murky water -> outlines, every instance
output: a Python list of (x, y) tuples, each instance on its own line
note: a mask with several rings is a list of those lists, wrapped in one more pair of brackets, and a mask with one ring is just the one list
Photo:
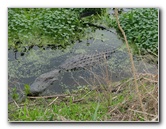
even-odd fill
[[(93, 33), (92, 33), (80, 42), (76, 42), (74, 46), (68, 47), (65, 51), (48, 49), (43, 50), (35, 47), (28, 52), (23, 56), (20, 56), (20, 53), (16, 53), (16, 55), (11, 51), (8, 52), (8, 67), (9, 75), (8, 73), (9, 79), (9, 92), (12, 87), (17, 87), (17, 89), (21, 90), (24, 88), (24, 84), (28, 84), (30, 85), (34, 82), (35, 78), (44, 73), (57, 69), (59, 65), (63, 63), (66, 59), (70, 58), (78, 54), (88, 54), (98, 52), (105, 50), (110, 50), (114, 48), (119, 48), (115, 53), (111, 55), (110, 59), (105, 63), (97, 65), (95, 67), (83, 70), (72, 71), (64, 72), (60, 77), (59, 75), (59, 80), (54, 82), (48, 89), (44, 94), (50, 94), (61, 93), (67, 90), (75, 89), (81, 86), (87, 85), (90, 86), (96, 85), (100, 85), (105, 83), (104, 79), (108, 76), (113, 82), (121, 80), (128, 77), (132, 76), (131, 72), (131, 68), (128, 55), (124, 49), (122, 51), (123, 42), (117, 35), (109, 31), (103, 30), (97, 30)], [(144, 72), (144, 70), (151, 72), (157, 72), (155, 66), (150, 64), (144, 63), (136, 59), (135, 62), (137, 68), (139, 72)], [(14, 58), (17, 57), (17, 59)]]

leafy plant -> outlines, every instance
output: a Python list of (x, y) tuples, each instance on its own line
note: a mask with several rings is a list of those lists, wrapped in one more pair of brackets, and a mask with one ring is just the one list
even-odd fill
[(19, 51), (23, 51), (32, 46), (32, 47), (36, 45), (41, 47), (45, 46), (49, 46), (53, 45), (57, 47), (64, 48), (68, 45), (71, 45), (74, 40), (81, 38), (85, 34), (84, 29), (85, 31), (85, 27), (83, 24), (82, 19), (80, 19), (80, 13), (84, 13), (91, 10), (91, 12), (96, 14), (100, 13), (102, 9), (98, 9), (80, 8), (76, 9), (68, 8), (9, 8), (8, 11), (8, 37), (9, 49), (14, 49)]
[[(48, 8), (38, 9), (14, 9), (12, 8), (8, 10), (8, 23), (9, 47), (19, 48), (23, 46), (23, 47), (33, 45), (46, 45), (50, 44), (59, 45), (63, 46), (69, 44), (71, 39), (74, 39), (76, 34), (75, 33), (79, 28), (80, 32), (82, 28), (76, 27), (80, 25), (79, 24), (78, 16), (76, 15), (68, 9), (63, 9), (59, 8), (55, 9)], [(46, 40), (44, 42), (44, 39), (48, 39)], [(35, 38), (36, 39), (38, 40), (36, 42)]]
[[(136, 45), (138, 49), (140, 49), (142, 53), (146, 53), (146, 51), (149, 51), (156, 54), (158, 53), (158, 9), (154, 8), (136, 8), (138, 9), (134, 9), (126, 13), (122, 13), (119, 17), (120, 23), (125, 32), (125, 33), (127, 36), (128, 41), (130, 44), (134, 44)], [(112, 20), (112, 25), (118, 29), (115, 19)]]

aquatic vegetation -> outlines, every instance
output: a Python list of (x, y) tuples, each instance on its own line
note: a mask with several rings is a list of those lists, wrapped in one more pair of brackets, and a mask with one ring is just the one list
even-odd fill
[[(121, 13), (121, 15), (119, 17), (120, 23), (125, 32), (126, 35), (129, 43), (132, 45), (136, 45), (135, 49), (139, 49), (142, 53), (147, 53), (147, 51), (153, 53), (157, 55), (158, 51), (158, 9), (154, 8), (137, 8), (125, 13)], [(111, 23), (111, 25), (118, 29), (117, 23), (116, 22), (114, 18), (112, 18)]]
[(86, 12), (90, 10), (93, 10), (93, 14), (95, 10), (96, 9), (88, 9), (82, 8), (83, 9), (62, 8), (9, 8), (8, 11), (8, 44), (9, 49), (13, 48), (18, 51), (25, 51), (31, 47), (36, 46), (41, 46), (39, 47), (48, 46), (54, 46), (60, 48), (66, 48), (66, 46), (70, 45), (75, 41), (73, 40), (79, 39), (84, 35), (85, 25), (84, 26), (81, 17), (80, 19), (81, 12)]

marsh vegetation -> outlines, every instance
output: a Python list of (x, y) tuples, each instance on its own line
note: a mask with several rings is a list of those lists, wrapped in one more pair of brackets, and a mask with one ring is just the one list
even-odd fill
[[(158, 9), (152, 8), (137, 8), (124, 11), (124, 9), (118, 9), (118, 14), (114, 13), (114, 9), (84, 8), (8, 8), (8, 40), (9, 58), (8, 62), (9, 66), (9, 87), (8, 120), (11, 121), (108, 121), (150, 121), (154, 122), (159, 121), (158, 110), (159, 105), (158, 70), (158, 40)], [(20, 94), (28, 94), (30, 86), (34, 79), (42, 74), (52, 70), (57, 69), (59, 64), (64, 62), (67, 59), (78, 54), (85, 54), (99, 52), (105, 49), (109, 50), (113, 47), (117, 47), (118, 51), (108, 60), (103, 60), (101, 64), (93, 68), (86, 68), (82, 70), (71, 71), (63, 73), (59, 80), (54, 83), (46, 93), (39, 96), (28, 96), (23, 100), (20, 101)], [(122, 30), (118, 27), (121, 26)], [(117, 23), (119, 20), (119, 26)]]

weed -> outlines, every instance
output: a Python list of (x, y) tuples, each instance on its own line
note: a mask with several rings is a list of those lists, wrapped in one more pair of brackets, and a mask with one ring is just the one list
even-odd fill
[(14, 100), (18, 100), (19, 96), (18, 91), (17, 93), (17, 88), (16, 87), (12, 89), (12, 97)]
[(30, 93), (30, 86), (27, 84), (25, 84), (24, 86), (25, 92), (24, 90), (26, 96), (27, 95)]

